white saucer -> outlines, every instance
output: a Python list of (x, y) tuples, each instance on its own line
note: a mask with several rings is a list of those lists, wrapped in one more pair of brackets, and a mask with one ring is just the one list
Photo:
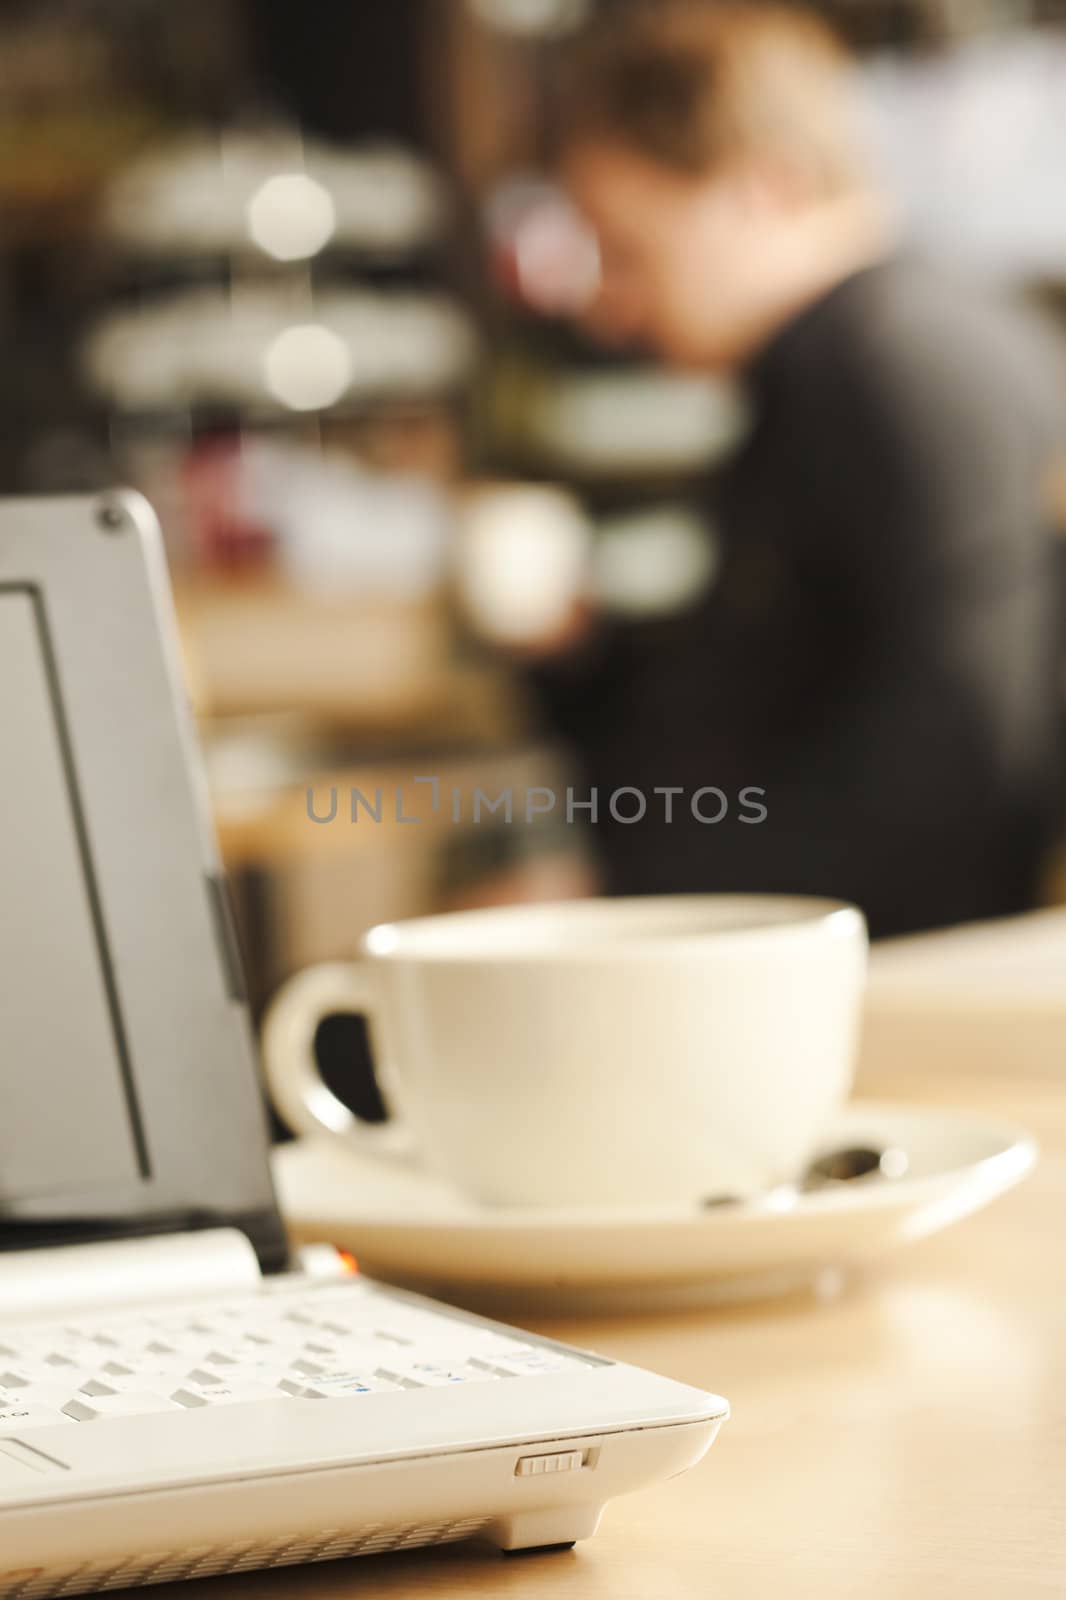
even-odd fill
[(928, 1235), (975, 1211), (1018, 1182), (1035, 1163), (1033, 1139), (1012, 1127), (971, 1116), (855, 1100), (835, 1118), (822, 1143), (826, 1149), (850, 1146), (902, 1147), (910, 1157), (907, 1176), (891, 1179), (875, 1177), (800, 1196), (786, 1211), (755, 1202), (706, 1210), (484, 1208), (424, 1172), (372, 1160), (327, 1139), (296, 1141), (274, 1151), (274, 1172), (283, 1212), (296, 1242), (325, 1239), (352, 1251), (368, 1274), (482, 1307), (526, 1305), (545, 1311), (602, 1311), (690, 1304), (794, 1290), (909, 1240)]

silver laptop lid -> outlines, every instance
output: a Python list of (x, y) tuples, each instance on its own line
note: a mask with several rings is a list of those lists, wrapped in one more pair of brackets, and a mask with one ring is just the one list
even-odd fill
[(144, 499), (125, 492), (104, 497), (13, 501), (0, 505), (0, 1248), (138, 1232), (231, 1224), (245, 1228), (267, 1269), (283, 1264), (286, 1249), (269, 1177), (266, 1126), (227, 904), (196, 765), (195, 741), (180, 682), (167, 577), (156, 520)]

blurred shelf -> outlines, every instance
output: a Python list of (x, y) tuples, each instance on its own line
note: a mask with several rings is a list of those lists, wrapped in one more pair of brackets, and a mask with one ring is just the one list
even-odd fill
[(589, 486), (667, 484), (705, 474), (735, 450), (749, 423), (743, 397), (734, 386), (706, 376), (675, 372), (643, 362), (584, 368), (569, 364), (550, 369), (541, 360), (499, 357), (485, 388), (482, 403), (494, 452), (530, 471)]
[(450, 619), (443, 598), (407, 602), (313, 594), (272, 579), (191, 580), (178, 574), (174, 585), (186, 677), (194, 710), (203, 720), (299, 714), (305, 725), (331, 736), (357, 736), (379, 748), (448, 742), (482, 744), (510, 738), (522, 718), (518, 693), (506, 674), (491, 665), (457, 659)]

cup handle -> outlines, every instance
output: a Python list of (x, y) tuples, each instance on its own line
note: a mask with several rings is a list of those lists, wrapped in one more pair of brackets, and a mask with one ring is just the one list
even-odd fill
[(314, 1055), (314, 1039), (319, 1025), (326, 1016), (340, 1012), (362, 1015), (372, 1024), (377, 1005), (373, 970), (369, 966), (338, 962), (318, 964), (299, 972), (284, 983), (270, 1003), (262, 1024), (262, 1058), (268, 1091), (279, 1113), (295, 1133), (316, 1136), (325, 1132), (380, 1158), (403, 1160), (414, 1154), (414, 1141), (409, 1127), (391, 1113), (384, 1123), (370, 1123), (358, 1117), (323, 1081)]

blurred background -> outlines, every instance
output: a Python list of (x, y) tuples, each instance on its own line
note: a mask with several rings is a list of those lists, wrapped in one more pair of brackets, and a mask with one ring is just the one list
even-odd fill
[[(501, 642), (567, 614), (578, 592), (635, 630), (680, 611), (715, 581), (715, 542), (704, 487), (745, 434), (744, 398), (721, 383), (596, 350), (561, 314), (594, 264), (548, 171), (554, 79), (569, 38), (606, 0), (393, 0), (388, 5), (264, 0), (5, 0), (0, 22), (0, 493), (62, 493), (126, 480), (149, 496), (163, 523), (193, 704), (206, 742), (211, 792), (258, 1008), (284, 975), (313, 960), (350, 954), (360, 932), (379, 919), (481, 902), (582, 892), (595, 882), (580, 832), (547, 815), (526, 827), (470, 810), (472, 792), (566, 785), (569, 757), (546, 733)], [(1066, 332), (1066, 4), (1053, 0), (829, 0), (820, 7), (857, 49), (870, 139), (916, 240), (1040, 304)], [(416, 774), (463, 795), (457, 820), (410, 787)], [(386, 795), (382, 822), (347, 820), (351, 788)], [(336, 787), (340, 813), (329, 827), (308, 820), (308, 788), (324, 815)], [(391, 798), (405, 784), (417, 829), (396, 823)], [(1052, 872), (1047, 897), (1066, 897)]]

